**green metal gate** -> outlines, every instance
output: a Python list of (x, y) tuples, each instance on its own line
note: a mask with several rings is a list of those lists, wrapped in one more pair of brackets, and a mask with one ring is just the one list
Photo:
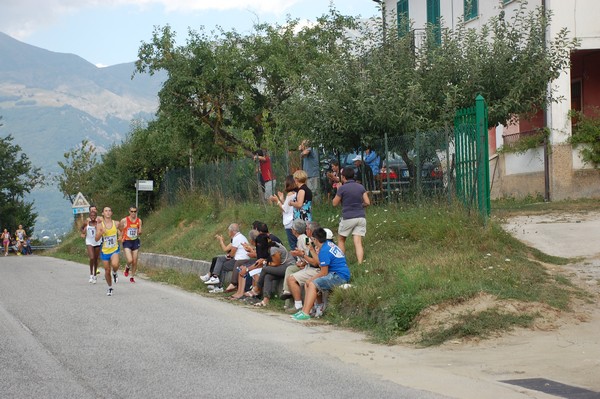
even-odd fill
[(479, 94), (475, 102), (475, 106), (461, 109), (456, 112), (454, 124), (456, 159), (456, 194), (468, 208), (477, 208), (485, 220), (490, 216), (490, 189), (487, 109), (484, 98)]

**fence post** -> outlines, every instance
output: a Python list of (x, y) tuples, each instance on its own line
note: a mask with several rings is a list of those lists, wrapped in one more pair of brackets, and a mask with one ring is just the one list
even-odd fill
[(477, 159), (478, 161), (478, 180), (477, 184), (478, 194), (478, 207), (486, 223), (490, 213), (491, 208), (490, 199), (489, 168), (488, 128), (487, 111), (484, 98), (479, 94), (476, 98), (476, 118), (478, 149)]

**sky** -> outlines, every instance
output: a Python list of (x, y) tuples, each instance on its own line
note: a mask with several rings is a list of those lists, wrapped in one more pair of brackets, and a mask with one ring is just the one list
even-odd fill
[[(287, 15), (306, 21), (314, 21), (329, 10), (330, 0), (0, 0), (0, 31), (22, 42), (55, 52), (75, 54), (100, 67), (135, 61), (141, 43), (150, 41), (155, 26), (170, 25), (177, 34), (178, 44), (185, 44), (188, 28), (199, 30), (202, 26), (209, 32), (218, 25), (227, 30), (235, 29), (239, 33), (250, 32), (255, 22), (284, 23)], [(342, 14), (368, 18), (380, 15), (378, 5), (372, 0), (333, 0), (334, 7)]]

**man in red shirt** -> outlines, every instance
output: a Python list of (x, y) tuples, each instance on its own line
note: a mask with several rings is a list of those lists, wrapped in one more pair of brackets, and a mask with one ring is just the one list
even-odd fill
[(273, 172), (270, 158), (264, 151), (259, 149), (254, 154), (254, 161), (258, 160), (259, 162), (260, 171), (262, 183), (264, 190), (264, 199), (269, 200), (272, 195), (276, 193), (276, 178)]
[(120, 227), (122, 229), (123, 245), (123, 249), (126, 257), (127, 263), (124, 273), (125, 278), (126, 277), (130, 276), (130, 282), (135, 283), (134, 277), (137, 269), (138, 253), (140, 245), (140, 241), (139, 237), (142, 233), (142, 220), (137, 217), (137, 207), (130, 207), (129, 211), (129, 215), (121, 220)]

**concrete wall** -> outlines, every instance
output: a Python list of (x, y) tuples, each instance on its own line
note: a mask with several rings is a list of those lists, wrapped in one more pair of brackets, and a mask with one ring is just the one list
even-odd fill
[(190, 259), (174, 256), (161, 254), (147, 253), (141, 252), (139, 255), (139, 261), (140, 265), (147, 267), (161, 269), (173, 269), (185, 273), (192, 273), (197, 274), (200, 276), (204, 275), (209, 272), (210, 266), (210, 262)]
[[(552, 201), (583, 198), (600, 198), (600, 171), (582, 162), (578, 151), (567, 144), (552, 146), (550, 153), (550, 197)], [(508, 197), (519, 198), (544, 194), (544, 173), (543, 168), (536, 167), (534, 172), (526, 172), (527, 168), (514, 169), (514, 165), (518, 163), (525, 164), (528, 155), (531, 161), (539, 165), (542, 152), (541, 148), (522, 155), (508, 154), (499, 154), (490, 160), (491, 199), (495, 199)], [(520, 161), (515, 162), (519, 157)]]

